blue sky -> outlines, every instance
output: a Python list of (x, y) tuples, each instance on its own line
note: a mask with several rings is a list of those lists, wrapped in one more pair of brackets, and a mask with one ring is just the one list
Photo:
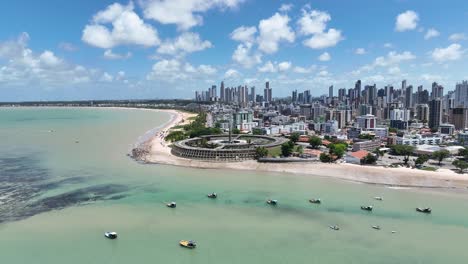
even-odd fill
[(0, 22), (3, 26), (0, 31), (0, 101), (145, 98), (191, 98), (195, 90), (202, 90), (223, 80), (228, 85), (244, 85), (263, 87), (265, 81), (269, 80), (276, 96), (290, 95), (291, 90), (311, 89), (314, 96), (326, 93), (329, 86), (350, 88), (358, 78), (365, 84), (376, 84), (380, 87), (389, 84), (399, 86), (402, 79), (415, 86), (423, 85), (427, 88), (435, 80), (450, 90), (454, 88), (455, 83), (468, 78), (467, 48), (468, 42), (468, 6), (464, 0), (431, 1), (423, 0), (355, 0), (351, 1), (331, 0), (304, 1), (254, 0), (156, 0), (110, 1), (105, 0), (61, 1), (57, 0), (39, 1), (16, 0), (0, 2)]

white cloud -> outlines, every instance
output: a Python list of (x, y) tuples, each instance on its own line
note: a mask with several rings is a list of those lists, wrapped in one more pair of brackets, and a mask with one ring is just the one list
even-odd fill
[(233, 69), (229, 69), (225, 72), (224, 77), (226, 79), (235, 79), (240, 77), (241, 75), (237, 70)]
[(304, 45), (313, 49), (321, 49), (335, 46), (342, 40), (344, 39), (340, 30), (333, 28), (326, 30), (327, 24), (331, 19), (330, 14), (326, 12), (317, 10), (307, 10), (305, 7), (302, 11), (302, 17), (298, 20), (299, 32), (302, 35), (308, 36), (312, 35), (311, 37), (303, 41)]
[(250, 44), (239, 44), (233, 54), (232, 57), (233, 60), (241, 65), (246, 68), (250, 68), (260, 63), (261, 63), (261, 54), (255, 52), (254, 54), (252, 51), (252, 45)]
[(290, 42), (294, 42), (295, 38), (295, 34), (288, 24), (290, 19), (286, 14), (282, 15), (276, 12), (271, 18), (261, 20), (259, 24), (259, 35), (258, 40), (259, 50), (268, 54), (275, 53), (279, 47), (279, 43), (283, 41)]
[(391, 43), (386, 43), (382, 46), (384, 46), (384, 48), (393, 48), (393, 44)]
[(310, 38), (304, 41), (303, 44), (308, 47), (315, 49), (322, 49), (335, 46), (339, 42), (344, 39), (342, 35), (340, 30), (338, 30), (331, 28), (326, 32), (315, 34)]
[(188, 63), (175, 59), (164, 59), (157, 62), (153, 65), (152, 70), (147, 76), (147, 80), (156, 80), (171, 83), (178, 81), (183, 81), (200, 80), (212, 75), (218, 71), (215, 68), (209, 65), (202, 65), (195, 67)]
[(400, 68), (396, 66), (392, 67), (388, 69), (388, 74), (395, 75), (399, 75), (401, 72)]
[(5, 60), (5, 64), (0, 67), (0, 83), (6, 83), (10, 86), (18, 85), (40, 87), (51, 89), (58, 87), (63, 87), (64, 84), (71, 85), (88, 82), (97, 79), (98, 70), (90, 70), (82, 66), (68, 63), (63, 59), (55, 55), (53, 51), (47, 50), (37, 54), (28, 48), (29, 34), (23, 33), (15, 40), (0, 42), (0, 60)]
[(293, 7), (293, 5), (291, 4), (282, 4), (279, 9), (280, 12), (286, 12), (290, 11)]
[(355, 54), (360, 55), (362, 55), (366, 53), (366, 50), (363, 48), (358, 48), (355, 50)]
[(400, 32), (412, 30), (416, 29), (419, 19), (419, 15), (415, 12), (411, 10), (409, 10), (405, 12), (398, 15), (396, 19), (395, 30)]
[(255, 35), (257, 32), (257, 31), (256, 27), (248, 27), (243, 26), (236, 28), (230, 35), (231, 39), (241, 42), (246, 43), (253, 43), (255, 40)]
[(318, 58), (318, 60), (323, 61), (327, 61), (331, 60), (331, 57), (329, 53), (327, 52), (325, 52), (321, 54)]
[(298, 66), (294, 67), (293, 71), (296, 73), (305, 74), (311, 73), (312, 72), (316, 70), (317, 68), (317, 66), (315, 65), (313, 65), (307, 68)]
[(258, 72), (269, 73), (283, 72), (287, 71), (292, 68), (292, 63), (288, 61), (280, 62), (280, 63), (268, 61), (262, 66), (258, 68)]
[(277, 68), (276, 65), (275, 65), (270, 61), (267, 62), (262, 66), (258, 68), (258, 71), (265, 73), (268, 72), (272, 73), (277, 72)]
[(184, 32), (174, 40), (167, 40), (163, 42), (157, 50), (157, 52), (161, 54), (175, 55), (182, 56), (191, 53), (204, 50), (205, 49), (213, 47), (210, 41), (202, 40), (197, 33), (188, 32)]
[(110, 74), (106, 72), (104, 72), (101, 77), (100, 80), (102, 82), (112, 82), (114, 79), (114, 77)]
[(142, 4), (144, 15), (146, 18), (155, 20), (162, 24), (176, 24), (180, 30), (186, 30), (192, 28), (190, 27), (198, 26), (203, 24), (203, 18), (201, 14), (211, 9), (217, 8), (220, 9), (232, 9), (238, 7), (238, 5), (245, 0), (143, 0)]
[(131, 57), (132, 57), (132, 53), (130, 52), (125, 53), (127, 54), (121, 54), (115, 53), (110, 49), (104, 51), (103, 57), (106, 59), (112, 60), (127, 59)]
[(59, 66), (61, 63), (62, 65), (62, 60), (55, 56), (56, 55), (52, 52), (47, 50), (43, 52), (39, 57), (40, 62), (45, 66), (52, 67)]
[(461, 58), (464, 52), (461, 45), (457, 44), (452, 44), (445, 48), (438, 48), (434, 49), (431, 53), (432, 58), (437, 62), (453, 61)]
[(394, 51), (392, 51), (388, 53), (386, 57), (381, 56), (376, 58), (374, 62), (374, 66), (378, 66), (385, 67), (398, 64), (404, 61), (414, 60), (417, 57), (410, 52), (408, 51), (401, 52), (403, 53), (398, 53)]
[(449, 40), (453, 42), (461, 41), (464, 40), (468, 39), (468, 37), (463, 33), (455, 33), (451, 35), (450, 34)]
[(283, 62), (282, 62), (278, 64), (278, 69), (281, 73), (282, 72), (289, 70), (291, 68), (292, 64), (291, 62), (285, 62), (287, 61)]
[(321, 11), (317, 10), (311, 10), (310, 12), (302, 8), (302, 17), (298, 21), (299, 28), (299, 32), (304, 35), (310, 35), (324, 32), (327, 26), (327, 22), (331, 21), (331, 16), (326, 12)]
[[(157, 45), (160, 42), (157, 31), (151, 25), (147, 24), (133, 11), (134, 7), (131, 1), (126, 7), (118, 3), (115, 3), (109, 6), (104, 10), (97, 13), (93, 18), (91, 24), (86, 25), (83, 31), (82, 40), (88, 44), (96, 47), (108, 49), (120, 45), (130, 45), (153, 46)], [(111, 30), (105, 25), (109, 24), (113, 25)]]
[(329, 74), (329, 72), (325, 70), (320, 71), (317, 75), (323, 77), (330, 75)]
[(437, 29), (431, 28), (429, 29), (428, 29), (424, 37), (424, 39), (428, 40), (428, 39), (432, 38), (437, 37), (440, 35), (439, 31), (435, 30)]

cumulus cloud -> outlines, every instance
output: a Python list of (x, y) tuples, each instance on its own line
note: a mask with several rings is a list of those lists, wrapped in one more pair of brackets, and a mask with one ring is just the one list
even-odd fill
[(321, 11), (317, 10), (308, 10), (304, 8), (302, 11), (302, 15), (298, 22), (299, 29), (299, 33), (306, 36), (311, 36), (311, 37), (303, 41), (304, 45), (313, 49), (322, 49), (335, 46), (344, 39), (340, 30), (333, 28), (326, 30), (327, 24), (331, 19), (331, 15), (326, 12)]
[(366, 50), (363, 48), (358, 48), (355, 50), (355, 54), (360, 55), (362, 55), (366, 53)]
[(292, 68), (292, 63), (288, 61), (280, 62), (280, 63), (268, 61), (262, 66), (258, 68), (258, 71), (264, 73), (270, 73), (283, 72), (287, 71)]
[(236, 79), (240, 77), (241, 75), (242, 74), (238, 71), (234, 69), (229, 69), (225, 72), (224, 77), (224, 79)]
[(133, 56), (131, 52), (128, 52), (125, 54), (114, 53), (111, 49), (105, 50), (103, 57), (106, 59), (112, 60), (127, 59)]
[(376, 66), (380, 66), (385, 67), (401, 63), (401, 62), (406, 61), (412, 60), (416, 58), (416, 56), (411, 53), (412, 52), (406, 51), (399, 53), (395, 51), (391, 51), (385, 57), (383, 56), (377, 57), (374, 62), (375, 67)]
[(431, 28), (429, 29), (428, 29), (424, 37), (424, 39), (426, 39), (427, 40), (432, 38), (437, 37), (440, 35), (439, 31), (435, 30), (437, 29)]
[(78, 46), (77, 48), (74, 44), (66, 42), (63, 42), (59, 43), (59, 48), (66, 51), (71, 52), (78, 50)]
[[(160, 41), (158, 35), (157, 30), (150, 25), (145, 23), (134, 11), (134, 6), (131, 1), (126, 7), (118, 3), (115, 3), (107, 7), (106, 9), (95, 14), (90, 24), (86, 25), (83, 31), (82, 40), (88, 44), (94, 46), (101, 48), (109, 49), (119, 45), (130, 45), (153, 46), (157, 45)], [(111, 28), (107, 27), (110, 23)]]
[(331, 57), (329, 53), (327, 52), (325, 52), (321, 54), (318, 58), (318, 60), (326, 62), (324, 61), (327, 61), (331, 60)]
[(252, 51), (252, 44), (249, 43), (245, 44), (239, 44), (233, 54), (232, 57), (233, 60), (246, 68), (250, 68), (262, 62), (261, 57), (261, 56), (262, 55), (257, 52)]
[(386, 43), (382, 46), (384, 46), (384, 48), (393, 48), (393, 44), (391, 43)]
[(248, 27), (243, 26), (236, 28), (230, 35), (231, 39), (241, 42), (246, 43), (253, 43), (255, 40), (255, 35), (257, 32), (257, 31), (256, 27)]
[(282, 4), (279, 9), (280, 12), (286, 12), (290, 11), (293, 7), (293, 5), (291, 4)]
[(210, 65), (199, 65), (197, 68), (188, 63), (175, 59), (165, 59), (157, 62), (153, 65), (152, 70), (147, 76), (147, 80), (156, 80), (171, 83), (178, 81), (187, 81), (206, 78), (211, 75), (215, 74), (218, 71)]
[(463, 56), (464, 50), (462, 50), (462, 46), (459, 44), (452, 44), (445, 48), (438, 48), (434, 49), (431, 53), (432, 58), (437, 62), (442, 62), (458, 60)]
[(287, 42), (294, 42), (295, 38), (295, 34), (288, 24), (290, 20), (289, 16), (276, 13), (271, 17), (267, 19), (261, 20), (259, 24), (259, 35), (258, 40), (259, 50), (269, 54), (274, 53), (278, 50), (279, 43), (284, 41)]
[(44, 87), (51, 88), (61, 86), (66, 83), (72, 85), (96, 80), (98, 71), (88, 69), (80, 65), (76, 65), (66, 62), (63, 58), (59, 58), (53, 51), (48, 50), (38, 53), (32, 51), (28, 46), (29, 36), (27, 33), (23, 33), (15, 40), (0, 42), (0, 59), (6, 60), (6, 64), (0, 67), (0, 83), (6, 83), (11, 86), (16, 85), (25, 86), (34, 84), (35, 87)]
[(245, 0), (141, 0), (144, 14), (146, 18), (155, 20), (162, 24), (175, 24), (181, 30), (186, 30), (203, 24), (203, 18), (201, 14), (211, 9), (232, 9), (237, 7)]
[(293, 72), (303, 74), (307, 74), (312, 72), (316, 70), (317, 68), (316, 64), (311, 66), (306, 68), (304, 67), (297, 66), (293, 68)]
[(415, 12), (411, 10), (408, 10), (403, 13), (399, 14), (396, 18), (395, 30), (399, 32), (402, 32), (416, 29), (418, 24), (419, 19), (419, 15)]
[(213, 47), (212, 43), (206, 40), (202, 40), (200, 36), (196, 33), (189, 32), (185, 32), (173, 40), (165, 40), (156, 51), (160, 54), (175, 55), (182, 56), (186, 54), (204, 50), (205, 49)]
[(449, 36), (449, 40), (453, 42), (456, 42), (468, 39), (468, 37), (463, 33), (455, 33)]

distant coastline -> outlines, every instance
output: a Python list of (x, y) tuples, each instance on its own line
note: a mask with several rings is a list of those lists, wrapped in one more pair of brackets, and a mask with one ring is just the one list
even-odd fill
[(171, 119), (161, 126), (153, 137), (138, 146), (145, 152), (134, 159), (144, 163), (151, 164), (161, 164), (188, 167), (210, 169), (226, 169), (245, 170), (269, 172), (279, 172), (312, 176), (338, 179), (355, 182), (388, 186), (399, 187), (430, 188), (459, 189), (468, 189), (468, 176), (459, 174), (447, 169), (440, 169), (436, 172), (432, 172), (406, 168), (389, 168), (370, 166), (365, 166), (341, 163), (342, 164), (328, 164), (316, 162), (312, 163), (259, 163), (253, 160), (238, 162), (207, 162), (182, 158), (171, 154), (170, 143), (165, 141), (164, 137), (170, 128), (187, 122), (187, 118), (194, 115), (175, 110), (157, 110), (172, 114)]

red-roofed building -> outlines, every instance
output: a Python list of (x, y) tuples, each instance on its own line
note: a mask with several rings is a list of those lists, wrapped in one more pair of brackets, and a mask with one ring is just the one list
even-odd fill
[(348, 155), (354, 156), (353, 157), (358, 159), (360, 160), (368, 155), (371, 152), (369, 152), (365, 150), (358, 150), (360, 151), (352, 152)]

